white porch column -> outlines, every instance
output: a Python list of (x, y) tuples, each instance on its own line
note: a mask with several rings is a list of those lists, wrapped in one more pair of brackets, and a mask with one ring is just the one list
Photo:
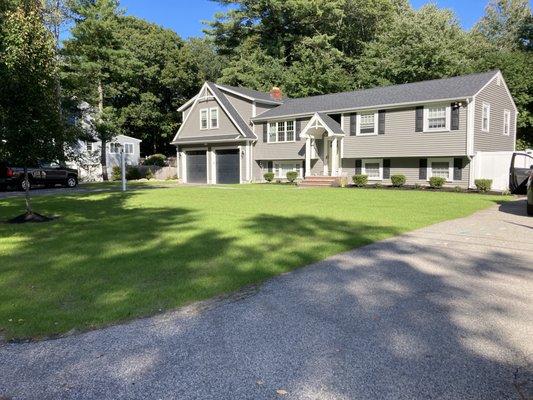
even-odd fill
[(332, 141), (331, 156), (332, 158), (331, 163), (332, 167), (331, 176), (337, 176), (338, 174), (338, 150), (337, 152), (338, 146), (338, 139), (336, 136)]
[(305, 177), (311, 176), (311, 138), (307, 137), (306, 141), (305, 160)]

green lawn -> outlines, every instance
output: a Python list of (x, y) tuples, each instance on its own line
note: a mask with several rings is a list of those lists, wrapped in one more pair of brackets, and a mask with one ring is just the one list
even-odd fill
[[(34, 197), (35, 211), (61, 217), (51, 223), (18, 225), (0, 224), (0, 335), (5, 340), (56, 335), (75, 329), (84, 330), (151, 314), (238, 289), (340, 252), (444, 220), (461, 217), (504, 200), (501, 196), (413, 191), (346, 189), (315, 189), (299, 190), (289, 186), (267, 185), (243, 185), (223, 187), (197, 187), (142, 190), (126, 192), (86, 193)], [(0, 220), (4, 221), (23, 212), (23, 199), (0, 199)]]

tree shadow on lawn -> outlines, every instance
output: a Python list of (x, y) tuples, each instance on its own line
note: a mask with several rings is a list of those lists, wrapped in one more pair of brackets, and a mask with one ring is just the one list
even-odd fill
[(263, 214), (250, 219), (243, 218), (237, 231), (218, 225), (197, 210), (178, 207), (160, 208), (132, 208), (129, 202), (138, 192), (44, 197), (37, 207), (48, 214), (62, 214), (62, 218), (49, 224), (17, 227), (0, 225), (6, 248), (0, 255), (0, 333), (5, 339), (52, 336), (72, 330), (84, 330), (134, 318), (150, 315), (198, 300), (234, 291), (336, 253), (399, 233), (395, 227), (379, 227), (309, 216), (288, 217)]
[[(8, 346), (0, 350), (9, 363), (0, 363), (0, 374), (5, 376), (5, 393), (23, 398), (39, 398), (39, 393), (55, 388), (57, 396), (64, 393), (61, 385), (69, 383), (69, 397), (113, 398), (119, 393), (121, 397), (194, 397), (271, 399), (281, 387), (293, 398), (375, 398), (524, 399), (533, 394), (531, 343), (528, 334), (531, 322), (530, 292), (533, 270), (525, 253), (515, 254), (492, 249), (474, 252), (469, 249), (454, 249), (454, 263), (450, 262), (450, 249), (407, 241), (391, 240), (370, 245), (345, 255), (340, 255), (270, 281), (255, 296), (199, 314), (176, 313), (84, 335), (35, 345), (39, 347)], [(343, 244), (351, 244), (360, 227), (314, 218), (263, 215), (248, 224), (247, 230), (262, 229), (264, 237), (276, 232), (285, 240), (297, 232), (305, 242), (313, 228), (325, 230), (328, 224)], [(258, 249), (242, 248), (259, 257), (257, 267), (265, 255)], [(27, 386), (14, 383), (21, 376), (27, 377)], [(105, 391), (116, 387), (116, 392)]]

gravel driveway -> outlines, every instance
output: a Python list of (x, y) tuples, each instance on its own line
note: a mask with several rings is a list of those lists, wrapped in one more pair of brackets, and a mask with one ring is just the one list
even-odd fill
[(479, 212), (467, 218), (442, 223), (339, 255), (269, 281), (258, 289), (223, 300), (210, 301), (127, 324), (44, 342), (0, 345), (0, 398), (17, 399), (403, 399), (519, 399), (520, 393), (533, 397), (533, 218), (526, 217), (524, 199)]

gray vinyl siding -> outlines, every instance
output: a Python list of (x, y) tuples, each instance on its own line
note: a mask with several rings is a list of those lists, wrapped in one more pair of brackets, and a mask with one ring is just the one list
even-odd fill
[[(475, 98), (475, 107), (474, 152), (481, 151), (514, 151), (516, 139), (516, 115), (512, 100), (509, 96), (504, 85), (503, 78), (500, 86), (497, 85), (497, 78), (494, 78)], [(489, 132), (482, 131), (482, 111), (483, 103), (488, 103), (490, 106), (490, 113)], [(510, 132), (509, 136), (504, 135), (504, 110), (509, 110), (511, 115)]]
[[(305, 140), (301, 139), (294, 142), (282, 143), (267, 143), (263, 142), (263, 127), (265, 123), (259, 123), (254, 125), (254, 133), (257, 135), (258, 139), (255, 145), (255, 160), (301, 160), (305, 159)], [(301, 124), (302, 130), (309, 121), (310, 120), (302, 120)]]
[(229, 101), (230, 101), (233, 106), (243, 119), (244, 121), (248, 121), (252, 118), (253, 110), (253, 102), (249, 100), (245, 99), (241, 97), (238, 97), (230, 93), (224, 92), (224, 94)]
[[(413, 185), (417, 183), (427, 187), (428, 184), (428, 180), (419, 180), (419, 158), (430, 158), (432, 157), (408, 158), (394, 158), (384, 157), (390, 159), (391, 161), (390, 175), (405, 175), (406, 179), (406, 185)], [(464, 188), (468, 188), (468, 184), (470, 169), (469, 159), (465, 157), (454, 157), (457, 158), (462, 158), (463, 162), (462, 177), (461, 181), (454, 181), (448, 182), (444, 185), (450, 187), (459, 186)], [(355, 172), (355, 159), (345, 159), (342, 160), (342, 170), (345, 175), (346, 173), (351, 183), (351, 177)], [(386, 185), (391, 185), (391, 179), (385, 179), (381, 182)], [(453, 163), (453, 156), (447, 156), (444, 158), (451, 158)], [(365, 158), (373, 158), (371, 157), (362, 157)]]
[[(198, 103), (190, 109), (190, 115), (183, 125), (180, 132), (180, 138), (200, 137), (211, 136), (217, 136), (225, 134), (239, 133), (237, 128), (225, 113), (223, 108), (218, 103), (216, 100), (206, 100)], [(219, 128), (213, 129), (200, 130), (200, 110), (205, 109), (214, 108), (218, 107)], [(208, 111), (208, 119), (210, 117)]]
[(460, 108), (460, 121), (459, 130), (454, 130), (443, 132), (415, 132), (415, 107), (410, 108), (392, 109), (386, 110), (385, 123), (385, 134), (368, 136), (350, 136), (350, 119), (348, 113), (343, 116), (343, 129), (346, 133), (344, 140), (344, 158), (399, 157), (405, 157), (446, 156), (450, 154), (461, 155), (466, 155), (467, 142), (466, 138), (467, 122), (467, 113), (466, 108)]

